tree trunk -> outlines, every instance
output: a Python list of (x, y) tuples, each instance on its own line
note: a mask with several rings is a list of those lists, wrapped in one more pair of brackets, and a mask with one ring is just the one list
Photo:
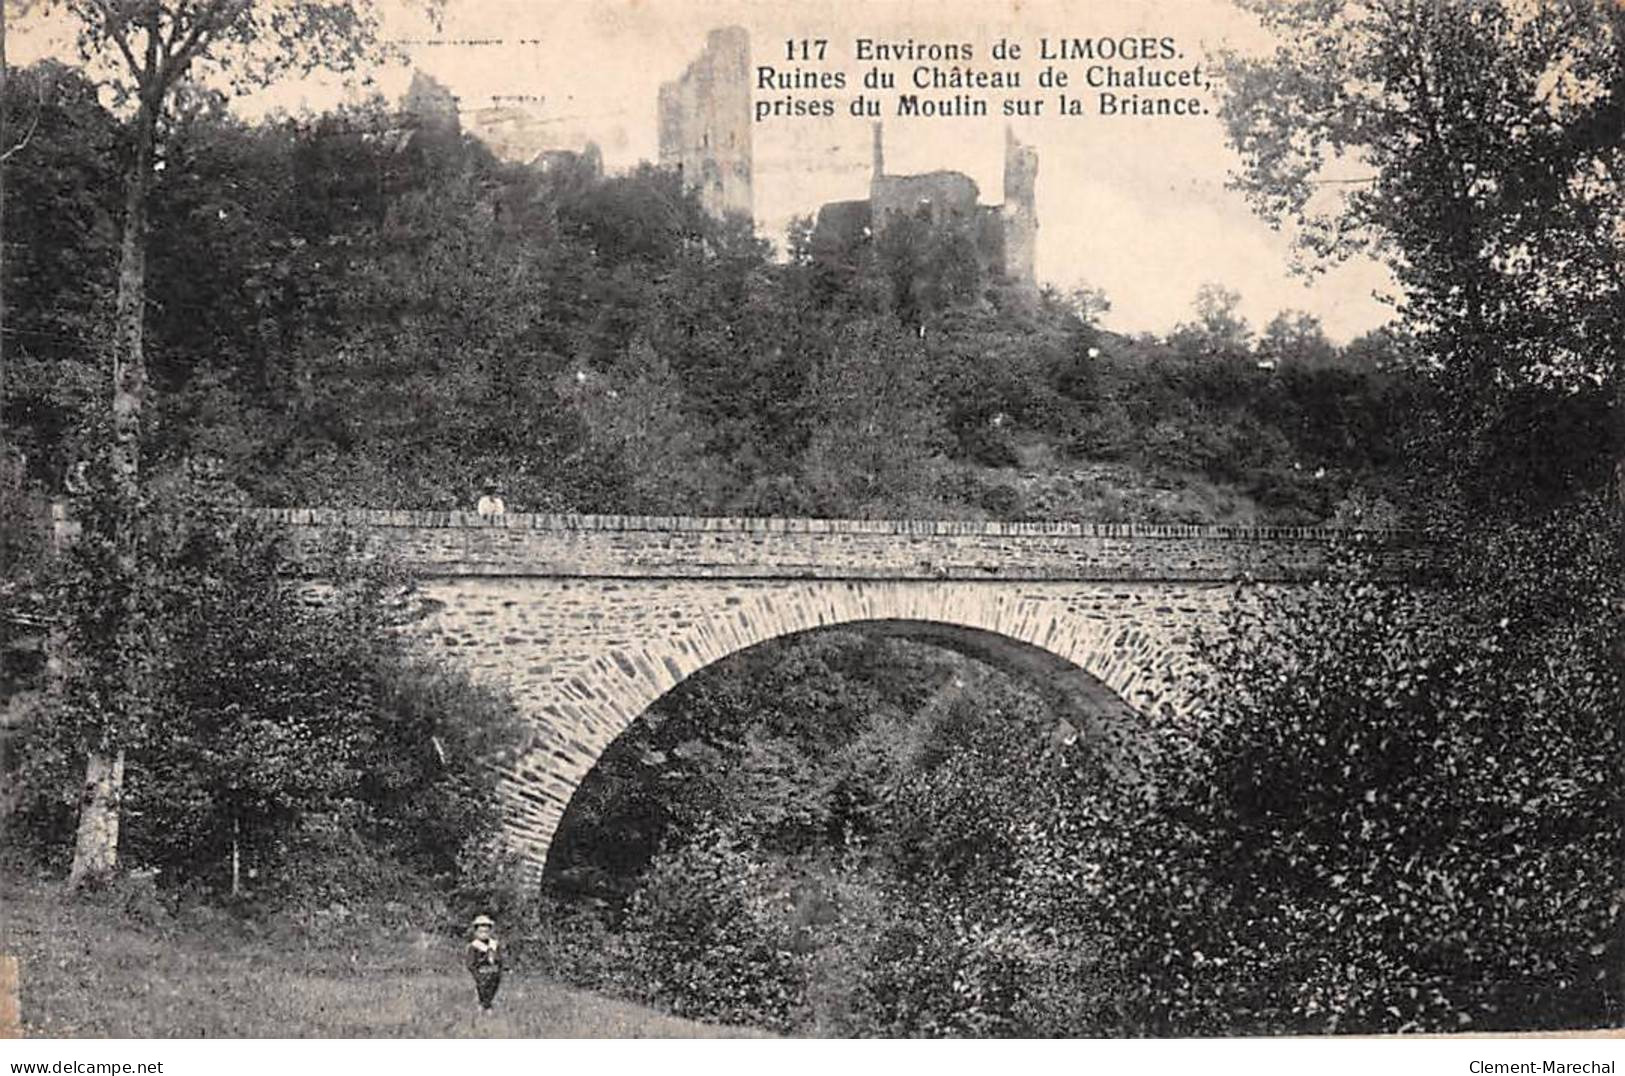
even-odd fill
[[(146, 379), (143, 344), (146, 223), (146, 202), (154, 150), (157, 103), (144, 99), (134, 123), (135, 146), (128, 172), (117, 297), (113, 380), (111, 468), (117, 507), (114, 523), (120, 571), (129, 581), (137, 578), (141, 415)], [(116, 869), (120, 806), (123, 789), (124, 759), (118, 722), (129, 721), (145, 702), (146, 692), (141, 670), (137, 598), (132, 597), (123, 611), (124, 622), (117, 634), (123, 689), (115, 706), (113, 720), (87, 758), (85, 788), (77, 830), (74, 862), (69, 875), (70, 890), (104, 880)], [(141, 587), (131, 586), (128, 593), (138, 596)]]
[(73, 865), (68, 880), (70, 890), (107, 880), (116, 869), (121, 800), (125, 759), (122, 750), (114, 754), (94, 753), (88, 758)]
[(116, 303), (116, 343), (114, 352), (112, 469), (123, 512), (133, 513), (138, 500), (140, 460), (140, 421), (146, 381), (143, 340), (144, 327), (147, 196), (154, 152), (156, 105), (143, 105), (135, 121), (135, 149), (130, 171), (126, 175), (125, 218), (123, 224), (120, 265)]
[(6, 156), (9, 151), (9, 133), (6, 118), (6, 101), (9, 79), (9, 69), (6, 48), (6, 23), (5, 0), (0, 0), (0, 454), (3, 454), (6, 441), (5, 410), (6, 367), (5, 362), (5, 299), (4, 252), (5, 172)]

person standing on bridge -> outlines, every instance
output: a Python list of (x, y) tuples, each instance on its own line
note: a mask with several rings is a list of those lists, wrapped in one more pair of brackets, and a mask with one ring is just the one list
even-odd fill
[(493, 480), (488, 480), (484, 483), (482, 496), (478, 500), (476, 510), (479, 516), (486, 517), (501, 515), (505, 514), (506, 510), (505, 502), (500, 495), (498, 484)]
[(466, 965), (473, 977), (481, 1011), (490, 1011), (501, 981), (503, 956), (500, 944), (493, 934), (494, 921), (483, 914), (475, 918), (472, 923), (474, 935), (467, 949)]

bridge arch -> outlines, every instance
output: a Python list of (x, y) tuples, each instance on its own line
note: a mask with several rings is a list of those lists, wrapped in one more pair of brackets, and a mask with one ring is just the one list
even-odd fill
[[(826, 628), (849, 628), (928, 641), (1011, 671), (1075, 715), (1085, 734), (1114, 737), (1191, 707), (1191, 607), (1161, 604), (1167, 597), (1133, 585), (1098, 588), (1036, 582), (1017, 587), (962, 581), (851, 580), (839, 581), (738, 580), (724, 586), (669, 581), (628, 589), (626, 581), (492, 580), (460, 580), (423, 630), (466, 667), (506, 681), (522, 707), (536, 718), (534, 742), (505, 771), (504, 793), (513, 814), (510, 832), (538, 874), (571, 798), (605, 750), (658, 699), (697, 672), (742, 651), (772, 641)], [(595, 637), (575, 662), (560, 661), (554, 638), (514, 626), (556, 615), (560, 608), (581, 610), (578, 631)], [(637, 626), (601, 610), (620, 595), (637, 602)], [(494, 620), (499, 609), (508, 627), (462, 628), (457, 622)]]
[[(597, 762), (663, 698), (685, 682), (736, 657), (781, 643), (829, 632), (847, 631), (926, 644), (957, 653), (1005, 673), (1048, 701), (1063, 724), (1056, 724), (1056, 731), (1070, 739), (1081, 736), (1106, 750), (1109, 765), (1121, 763), (1132, 767), (1148, 725), (1147, 717), (1086, 669), (1044, 647), (981, 628), (939, 621), (896, 619), (855, 619), (777, 634), (716, 659), (677, 681), (668, 691), (648, 701), (601, 750), (578, 782), (577, 791), (586, 782)], [(548, 853), (556, 859), (557, 843), (550, 841)], [(569, 817), (568, 803), (559, 824)]]

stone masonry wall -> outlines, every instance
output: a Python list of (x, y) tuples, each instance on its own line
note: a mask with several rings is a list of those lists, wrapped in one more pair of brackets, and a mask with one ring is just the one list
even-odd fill
[[(297, 544), (310, 548), (345, 533), (366, 549), (392, 554), (421, 575), (637, 576), (713, 578), (853, 578), (1133, 580), (1300, 580), (1320, 574), (1332, 544), (1344, 535), (1333, 529), (1076, 523), (1021, 523), (536, 515), (516, 514), (485, 518), (462, 512), (277, 509), (258, 513), (289, 528)], [(1394, 538), (1387, 555), (1397, 572), (1420, 563), (1421, 551)]]
[(433, 579), (423, 593), (436, 612), (417, 628), (427, 649), (448, 658), (482, 681), (503, 686), (534, 721), (536, 741), (506, 772), (514, 838), (538, 866), (572, 794), (607, 746), (654, 701), (692, 673), (754, 644), (808, 630), (878, 621), (952, 624), (1014, 639), (1055, 654), (1095, 678), (1140, 715), (1166, 718), (1186, 712), (1194, 701), (1191, 641), (1197, 627), (1216, 627), (1233, 589), (1225, 584), (990, 583), (919, 581), (572, 579), (477, 577)]

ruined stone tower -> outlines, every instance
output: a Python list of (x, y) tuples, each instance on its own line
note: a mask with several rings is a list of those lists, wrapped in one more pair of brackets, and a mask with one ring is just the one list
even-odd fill
[(887, 174), (884, 169), (883, 129), (877, 122), (873, 127), (873, 169), (870, 185), (870, 201), (873, 226), (879, 231), (898, 219), (908, 217), (929, 220), (935, 228), (958, 223), (971, 224), (978, 214), (978, 187), (970, 177), (958, 172), (943, 170), (911, 175)]
[(1005, 275), (1012, 283), (1029, 288), (1036, 287), (1035, 266), (1036, 233), (1038, 225), (1035, 192), (1038, 157), (1036, 149), (1018, 142), (1012, 130), (1007, 127), (1005, 148), (1003, 218), (1003, 254)]
[(1038, 155), (1036, 149), (1021, 143), (1007, 127), (1005, 140), (1004, 201), (1001, 205), (980, 205), (976, 181), (961, 172), (943, 170), (907, 176), (886, 173), (882, 126), (873, 125), (872, 165), (868, 200), (828, 203), (819, 210), (813, 236), (814, 253), (827, 258), (840, 258), (857, 244), (867, 241), (901, 218), (924, 220), (936, 228), (966, 226), (975, 237), (977, 259), (983, 272), (1029, 295), (1036, 294), (1035, 249), (1038, 223), (1035, 194)]
[(749, 37), (742, 27), (728, 27), (709, 31), (705, 48), (678, 79), (662, 85), (659, 96), (659, 158), (662, 166), (677, 170), (708, 211), (719, 216), (729, 214), (753, 215)]

